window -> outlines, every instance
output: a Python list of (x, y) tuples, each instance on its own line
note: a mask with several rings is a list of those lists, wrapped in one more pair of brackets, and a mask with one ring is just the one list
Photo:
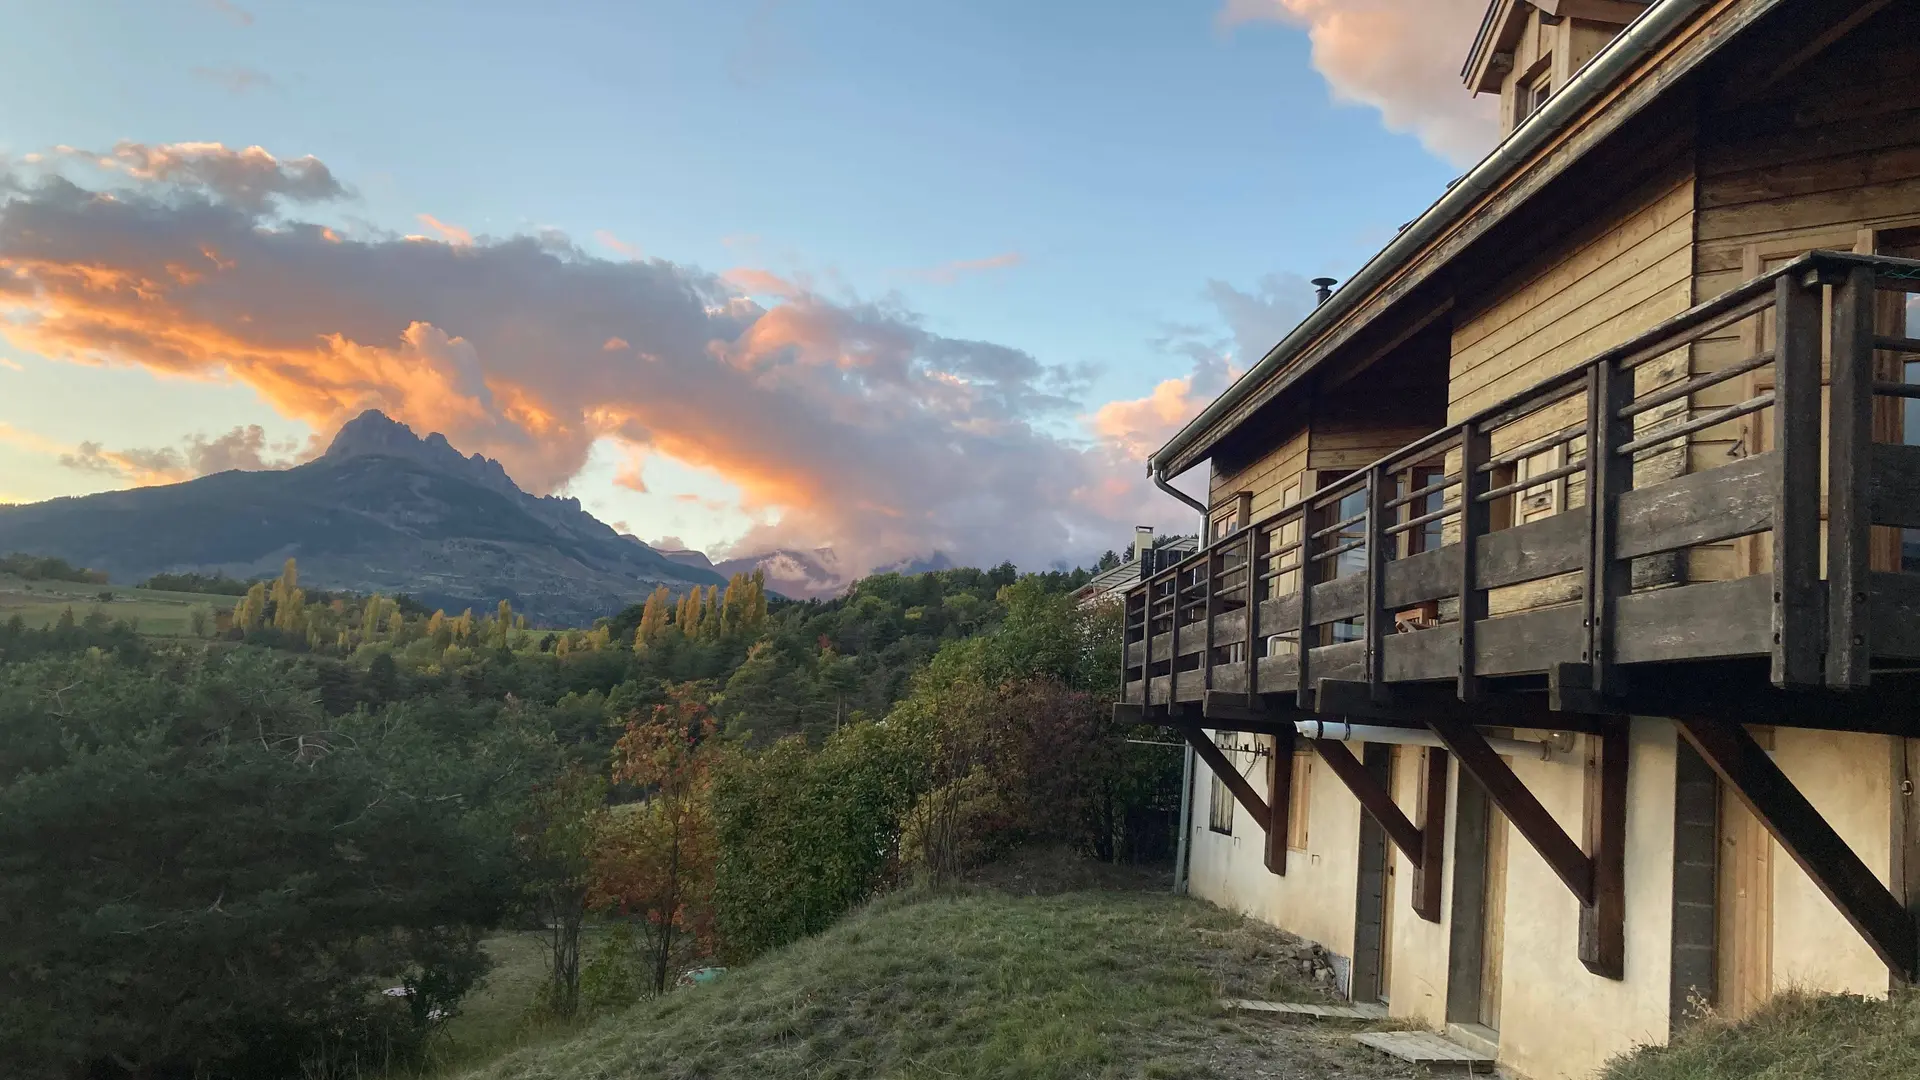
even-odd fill
[(1522, 82), (1517, 89), (1516, 102), (1516, 123), (1523, 122), (1546, 104), (1552, 93), (1550, 57), (1543, 57), (1540, 65), (1546, 69), (1539, 74)]
[[(1333, 550), (1357, 541), (1362, 543), (1332, 559), (1331, 579), (1365, 571), (1368, 564), (1365, 521), (1361, 520), (1345, 526), (1326, 539), (1327, 547), (1320, 550)], [(1333, 512), (1335, 522), (1362, 516), (1366, 511), (1367, 491), (1363, 488), (1341, 498)], [(1361, 640), (1365, 633), (1364, 617), (1330, 624), (1331, 643)]]
[[(1232, 833), (1234, 810), (1234, 797), (1223, 780), (1216, 774), (1211, 774), (1209, 817), (1209, 828), (1212, 832), (1228, 835)], [(1231, 762), (1234, 751), (1232, 732), (1214, 732), (1214, 741)]]
[(1296, 750), (1292, 755), (1291, 767), (1292, 771), (1289, 805), (1287, 847), (1292, 850), (1305, 851), (1308, 846), (1308, 811), (1311, 801), (1311, 783), (1314, 754), (1309, 750)]
[[(1404, 534), (1407, 555), (1436, 550), (1443, 546), (1442, 535), (1444, 520), (1437, 518)], [(1446, 475), (1443, 464), (1413, 468), (1403, 475), (1400, 494), (1404, 495), (1436, 484)], [(1410, 521), (1442, 509), (1447, 493), (1445, 488), (1414, 499), (1403, 507), (1403, 520)]]

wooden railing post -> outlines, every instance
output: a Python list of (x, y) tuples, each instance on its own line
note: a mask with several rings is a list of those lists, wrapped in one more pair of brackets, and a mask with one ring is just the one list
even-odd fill
[(1383, 465), (1377, 463), (1368, 472), (1364, 530), (1364, 539), (1367, 558), (1367, 597), (1364, 618), (1367, 681), (1374, 701), (1382, 701), (1386, 698), (1383, 645), (1386, 631), (1385, 586), (1389, 539), (1385, 532), (1389, 516), (1385, 504), (1390, 498), (1387, 489), (1387, 472)]
[(1314, 533), (1320, 526), (1323, 516), (1311, 499), (1302, 505), (1300, 531), (1298, 596), (1299, 625), (1297, 632), (1296, 703), (1299, 708), (1311, 711), (1313, 707), (1313, 687), (1309, 671), (1311, 651), (1310, 640), (1312, 629), (1312, 589), (1315, 565), (1313, 561)]
[(1459, 489), (1460, 508), (1458, 633), (1460, 650), (1457, 685), (1458, 697), (1463, 701), (1476, 701), (1482, 694), (1482, 680), (1476, 673), (1475, 635), (1478, 622), (1487, 617), (1487, 593), (1478, 585), (1477, 562), (1477, 543), (1490, 530), (1491, 504), (1481, 500), (1480, 495), (1491, 489), (1491, 474), (1481, 471), (1491, 456), (1491, 435), (1480, 430), (1478, 424), (1470, 420), (1461, 429), (1461, 471)]
[(1620, 416), (1634, 399), (1634, 372), (1603, 361), (1589, 370), (1586, 474), (1590, 540), (1585, 583), (1587, 646), (1584, 655), (1590, 666), (1590, 689), (1596, 697), (1620, 690), (1612, 661), (1615, 645), (1611, 629), (1616, 599), (1632, 591), (1631, 562), (1616, 557), (1619, 525), (1618, 500), (1632, 485), (1634, 461), (1618, 450), (1633, 440), (1633, 419)]
[(1220, 578), (1220, 569), (1224, 564), (1224, 550), (1214, 550), (1210, 549), (1202, 562), (1206, 579), (1202, 588), (1204, 629), (1203, 634), (1203, 648), (1200, 659), (1203, 699), (1206, 691), (1213, 688), (1214, 619), (1218, 612), (1218, 585)]
[(1264, 552), (1270, 542), (1264, 529), (1255, 528), (1250, 525), (1247, 530), (1247, 551), (1245, 577), (1246, 591), (1245, 625), (1246, 633), (1246, 652), (1244, 658), (1246, 665), (1245, 692), (1250, 706), (1259, 700), (1257, 645), (1260, 641), (1258, 624), (1260, 610)]
[[(1870, 463), (1872, 454), (1874, 271), (1858, 265), (1833, 289), (1829, 426), (1825, 683), (1832, 688), (1858, 688), (1869, 684)], [(1818, 585), (1819, 351), (1820, 311), (1818, 287), (1782, 278), (1778, 286), (1780, 320), (1776, 412), (1777, 443), (1783, 455), (1774, 547), (1775, 592), (1774, 684), (1815, 683), (1814, 667), (1821, 653)], [(1797, 357), (1797, 384), (1788, 392), (1789, 357)], [(1802, 439), (1800, 456), (1794, 458), (1789, 438)], [(1789, 413), (1796, 393), (1801, 404)]]

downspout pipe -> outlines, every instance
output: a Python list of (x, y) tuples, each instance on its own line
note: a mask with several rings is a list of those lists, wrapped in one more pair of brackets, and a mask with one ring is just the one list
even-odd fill
[(1415, 254), (1451, 227), (1471, 206), (1506, 179), (1516, 167), (1548, 143), (1647, 54), (1705, 7), (1709, 0), (1657, 0), (1577, 72), (1572, 79), (1375, 256), (1230, 387), (1149, 459), (1158, 483), (1166, 463), (1179, 457), (1190, 445), (1311, 342), (1348, 315), (1370, 293), (1394, 276)]
[(1199, 546), (1204, 548), (1209, 540), (1207, 535), (1210, 525), (1210, 512), (1206, 505), (1174, 487), (1169, 483), (1163, 472), (1149, 463), (1149, 473), (1153, 482), (1160, 490), (1186, 504), (1200, 515), (1200, 526), (1197, 534)]

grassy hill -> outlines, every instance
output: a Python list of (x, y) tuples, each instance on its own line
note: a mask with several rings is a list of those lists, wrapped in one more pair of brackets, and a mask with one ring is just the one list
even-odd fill
[(157, 636), (188, 636), (191, 631), (191, 617), (194, 607), (231, 610), (235, 597), (144, 589), (118, 585), (43, 579), (29, 580), (0, 573), (0, 622), (18, 613), (28, 627), (39, 628), (53, 624), (69, 606), (78, 620), (97, 610), (112, 619), (135, 622), (142, 633)]
[(1408, 1075), (1350, 1043), (1351, 1024), (1292, 1024), (1266, 1017), (1234, 1018), (1216, 1004), (1221, 996), (1312, 1000), (1317, 992), (1300, 981), (1285, 935), (1199, 902), (1148, 890), (1104, 888), (1032, 896), (994, 887), (953, 892), (900, 894), (872, 904), (820, 935), (728, 972), (716, 981), (606, 1017), (569, 1036), (541, 1041), (457, 1074), (467, 1080), (657, 1080), (795, 1077), (1022, 1078), (1246, 1076), (1368, 1078)]
[(1611, 1063), (1602, 1080), (1878, 1080), (1897, 1077), (1920, 1077), (1920, 992), (1907, 991), (1886, 999), (1787, 992), (1738, 1025), (1709, 1019), (1667, 1047), (1648, 1047)]

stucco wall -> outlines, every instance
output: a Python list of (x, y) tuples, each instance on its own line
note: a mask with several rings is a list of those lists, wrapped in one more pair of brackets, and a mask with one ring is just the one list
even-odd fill
[[(1776, 730), (1773, 757), (1782, 770), (1883, 883), (1891, 879), (1891, 749), (1886, 736), (1793, 729)], [(1773, 860), (1773, 984), (1776, 989), (1795, 987), (1883, 996), (1889, 985), (1888, 969), (1799, 866), (1776, 845)]]
[[(1358, 882), (1359, 804), (1336, 777), (1315, 759), (1309, 775), (1308, 849), (1289, 852), (1287, 874), (1279, 877), (1267, 871), (1263, 861), (1264, 831), (1237, 807), (1232, 837), (1210, 831), (1206, 811), (1211, 777), (1204, 764), (1196, 761), (1188, 890), (1194, 896), (1259, 919), (1320, 944), (1338, 955), (1352, 957), (1355, 903)], [(1231, 754), (1263, 799), (1270, 798), (1264, 759), (1249, 769), (1249, 755)]]
[[(1516, 833), (1510, 833), (1500, 1042), (1502, 1062), (1535, 1079), (1590, 1076), (1611, 1056), (1643, 1043), (1666, 1041), (1671, 955), (1672, 866), (1675, 732), (1671, 722), (1661, 719), (1634, 719), (1631, 729), (1627, 834), (1625, 978), (1617, 981), (1591, 975), (1577, 959), (1579, 904), (1532, 847)], [(1514, 761), (1514, 771), (1572, 837), (1582, 837), (1584, 774), (1581, 765)]]
[[(1630, 734), (1625, 979), (1616, 981), (1591, 975), (1577, 959), (1579, 904), (1524, 838), (1509, 832), (1500, 1032), (1501, 1064), (1534, 1080), (1592, 1077), (1609, 1057), (1645, 1043), (1665, 1042), (1669, 1024), (1676, 730), (1668, 719), (1636, 718)], [(1239, 810), (1233, 837), (1209, 832), (1205, 815), (1209, 775), (1196, 770), (1191, 885), (1192, 894), (1281, 927), (1351, 957), (1361, 808), (1342, 783), (1318, 762), (1312, 774), (1308, 852), (1290, 852), (1288, 875), (1275, 878), (1262, 865), (1263, 832)], [(1785, 772), (1884, 882), (1890, 873), (1890, 750), (1886, 737), (1780, 728), (1773, 755)], [(1774, 860), (1773, 985), (1884, 995), (1889, 981), (1885, 966), (1797, 865), (1778, 850)], [(1450, 899), (1441, 923), (1424, 922), (1410, 910), (1412, 870), (1403, 854), (1393, 851), (1390, 1012), (1444, 1030), (1459, 779), (1457, 762), (1448, 783), (1449, 840), (1442, 895)], [(1510, 760), (1515, 773), (1573, 838), (1583, 836), (1583, 753), (1559, 762)], [(1415, 816), (1418, 752), (1404, 747), (1395, 768), (1395, 802)], [(1249, 777), (1265, 797), (1265, 761)]]

